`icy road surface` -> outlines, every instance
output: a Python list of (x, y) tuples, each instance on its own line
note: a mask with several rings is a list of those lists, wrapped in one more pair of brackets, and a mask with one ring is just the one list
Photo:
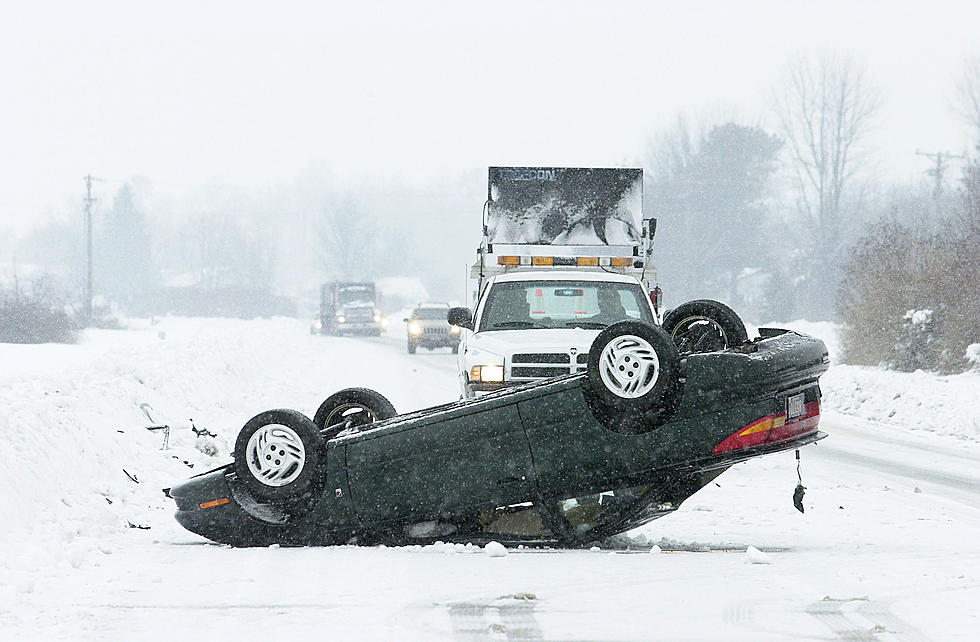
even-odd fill
[[(0, 346), (0, 509), (6, 519), (0, 537), (0, 640), (220, 640), (319, 639), (606, 640), (694, 639), (699, 640), (974, 640), (980, 619), (980, 455), (975, 404), (980, 377), (940, 378), (833, 367), (825, 378), (824, 442), (801, 451), (806, 513), (801, 515), (790, 505), (797, 467), (791, 452), (739, 464), (693, 497), (678, 512), (632, 533), (632, 550), (511, 550), (505, 556), (463, 545), (391, 548), (235, 549), (214, 545), (181, 529), (172, 518), (173, 506), (158, 489), (224, 460), (241, 424), (258, 411), (286, 405), (311, 414), (323, 397), (341, 387), (361, 384), (381, 390), (402, 411), (453, 400), (458, 396), (453, 357), (447, 350), (406, 355), (402, 327), (377, 340), (310, 336), (303, 322), (167, 319), (123, 332), (89, 332), (81, 346)], [(155, 421), (172, 426), (165, 451), (161, 431), (148, 431), (143, 402)], [(904, 421), (898, 425), (866, 420), (879, 407)], [(917, 392), (929, 391), (928, 399), (896, 407)], [(959, 417), (960, 424), (941, 426), (936, 417)], [(192, 433), (190, 420), (216, 436)]]

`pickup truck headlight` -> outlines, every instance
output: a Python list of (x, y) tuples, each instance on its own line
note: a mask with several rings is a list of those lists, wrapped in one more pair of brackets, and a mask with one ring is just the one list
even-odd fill
[(373, 321), (376, 323), (381, 323), (382, 319), (381, 315), (377, 313), (375, 313), (373, 317)]
[(503, 381), (504, 370), (502, 365), (479, 365), (473, 367), (470, 372), (470, 380), (474, 382), (494, 383), (498, 383)]
[(460, 330), (459, 326), (452, 325), (451, 327), (450, 325), (449, 333), (452, 334), (459, 334)]
[(414, 335), (418, 335), (422, 334), (422, 329), (421, 325), (417, 322), (414, 321), (409, 323), (408, 330), (409, 334)]
[(346, 320), (344, 316), (343, 315), (339, 315), (336, 317), (338, 323), (345, 323)]

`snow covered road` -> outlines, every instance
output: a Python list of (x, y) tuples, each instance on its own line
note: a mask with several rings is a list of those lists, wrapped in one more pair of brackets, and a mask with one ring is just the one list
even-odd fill
[[(514, 550), (498, 558), (474, 546), (444, 545), (392, 548), (234, 549), (213, 545), (181, 529), (172, 518), (173, 506), (158, 490), (221, 459), (243, 421), (259, 410), (284, 405), (311, 413), (322, 398), (341, 386), (364, 385), (381, 390), (402, 411), (453, 400), (458, 395), (452, 356), (447, 350), (406, 355), (402, 335), (360, 340), (310, 336), (301, 321), (167, 320), (130, 331), (90, 333), (81, 346), (43, 346), (34, 351), (0, 345), (0, 429), (8, 438), (0, 463), (0, 507), (9, 521), (0, 536), (0, 639), (55, 640), (263, 640), (304, 637), (365, 639), (722, 640), (973, 640), (980, 622), (980, 443), (968, 435), (942, 435), (913, 426), (886, 425), (838, 413), (829, 395), (822, 427), (831, 437), (801, 451), (806, 513), (794, 511), (790, 498), (797, 479), (793, 453), (783, 453), (737, 465), (690, 499), (674, 514), (631, 533), (633, 550)], [(172, 427), (167, 451), (158, 432), (146, 431), (141, 402)], [(852, 377), (876, 377), (871, 370), (835, 379), (832, 367), (826, 388), (844, 398)], [(942, 407), (950, 415), (969, 416), (970, 398), (958, 410), (954, 397)], [(190, 431), (190, 417), (217, 436), (198, 438)], [(894, 373), (883, 373), (880, 394), (891, 396)], [(208, 443), (219, 452), (215, 459), (200, 450)], [(656, 543), (663, 553), (645, 552)]]

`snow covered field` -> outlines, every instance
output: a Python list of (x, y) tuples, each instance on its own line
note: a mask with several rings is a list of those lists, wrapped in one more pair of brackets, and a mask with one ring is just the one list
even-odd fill
[[(362, 339), (310, 336), (305, 322), (288, 319), (256, 321), (172, 318), (132, 323), (126, 331), (87, 331), (78, 346), (0, 346), (0, 498), (0, 639), (50, 640), (294, 639), (302, 634), (359, 639), (795, 640), (800, 639), (921, 640), (976, 639), (980, 614), (980, 373), (946, 377), (834, 365), (823, 379), (826, 440), (801, 452), (806, 512), (803, 516), (790, 505), (797, 467), (791, 452), (739, 464), (693, 497), (676, 513), (632, 533), (633, 550), (513, 550), (499, 557), (472, 546), (369, 548), (233, 549), (215, 545), (181, 529), (172, 518), (174, 506), (159, 490), (229, 457), (229, 449), (243, 422), (262, 409), (292, 407), (311, 414), (326, 394), (357, 384), (380, 390), (401, 412), (453, 400), (458, 396), (453, 357), (448, 350), (406, 355), (403, 329), (396, 324), (385, 338)], [(789, 325), (824, 338), (834, 354), (837, 342), (832, 325), (799, 323)], [(168, 437), (161, 432), (145, 429), (152, 423), (170, 424)]]

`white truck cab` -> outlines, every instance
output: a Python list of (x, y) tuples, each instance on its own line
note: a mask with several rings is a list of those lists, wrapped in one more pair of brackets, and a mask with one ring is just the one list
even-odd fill
[(650, 261), (657, 220), (642, 218), (642, 169), (580, 168), (490, 167), (481, 243), (470, 276), (476, 280), (476, 308), (452, 308), (447, 316), (450, 324), (463, 328), (457, 363), (463, 398), (508, 386), (585, 370), (590, 344), (602, 329), (614, 322), (631, 319), (659, 324), (660, 289), (655, 284), (656, 273)]
[(489, 278), (469, 327), (463, 331), (457, 361), (463, 396), (467, 398), (503, 387), (585, 370), (589, 348), (599, 332), (609, 324), (628, 319), (656, 322), (657, 314), (639, 279), (629, 275), (580, 270), (536, 270), (497, 275)]

